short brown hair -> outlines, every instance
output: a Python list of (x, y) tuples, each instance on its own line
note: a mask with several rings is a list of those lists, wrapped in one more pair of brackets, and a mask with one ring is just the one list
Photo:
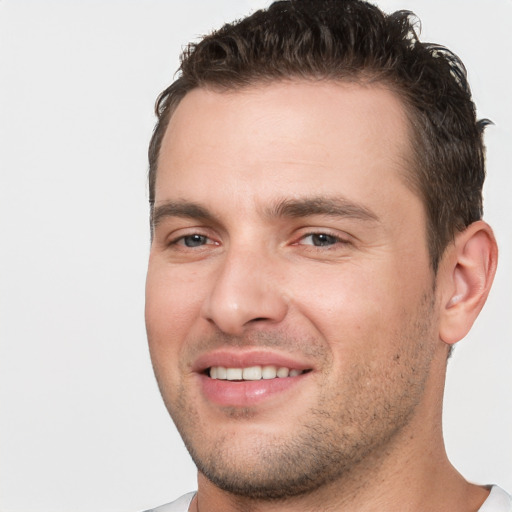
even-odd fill
[(442, 46), (419, 41), (416, 30), (416, 18), (410, 11), (400, 11), (387, 15), (371, 4), (358, 0), (282, 0), (239, 21), (229, 24), (187, 47), (181, 56), (180, 77), (159, 95), (156, 105), (157, 123), (149, 146), (149, 187), (151, 211), (154, 203), (157, 166), (160, 148), (170, 117), (181, 100), (190, 90), (201, 87), (231, 90), (258, 83), (289, 79), (324, 80), (349, 80), (364, 83), (384, 83), (398, 94), (404, 102), (412, 126), (415, 163), (408, 180), (422, 199), (426, 208), (429, 251), (434, 272), (445, 248), (456, 233), (482, 217), (482, 189), (485, 176), (483, 130), (489, 120), (477, 121), (464, 66), (457, 56)]

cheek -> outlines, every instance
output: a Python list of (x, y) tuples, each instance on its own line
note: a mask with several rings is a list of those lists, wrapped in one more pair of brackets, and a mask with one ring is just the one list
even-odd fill
[(303, 278), (291, 286), (292, 290), (291, 295), (293, 301), (301, 311), (305, 315), (314, 323), (320, 331), (333, 329), (338, 330), (342, 333), (348, 325), (358, 329), (370, 319), (375, 317), (380, 308), (388, 291), (386, 286), (382, 282), (382, 277), (370, 269), (349, 262), (340, 266), (320, 266), (316, 268), (310, 268)]
[(364, 266), (348, 262), (343, 266), (312, 269), (307, 273), (307, 278), (292, 284), (291, 296), (295, 307), (303, 317), (307, 318), (321, 337), (328, 341), (334, 354), (335, 359), (344, 360), (348, 353), (354, 353), (354, 357), (364, 357), (374, 353), (386, 351), (391, 354), (396, 349), (397, 335), (407, 322), (410, 315), (414, 314), (422, 299), (424, 287), (418, 278), (399, 273), (398, 266), (386, 265)]
[(150, 264), (146, 284), (146, 296), (145, 315), (149, 346), (154, 366), (161, 366), (171, 365), (179, 360), (178, 355), (183, 348), (188, 335), (192, 333), (194, 322), (198, 318), (201, 305), (201, 299), (199, 287), (195, 284), (196, 280), (190, 276), (184, 276), (182, 272), (174, 272), (168, 268)]

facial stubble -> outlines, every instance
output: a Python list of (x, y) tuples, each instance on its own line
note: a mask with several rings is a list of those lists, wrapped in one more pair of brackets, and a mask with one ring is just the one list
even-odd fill
[[(259, 341), (252, 339), (251, 343), (261, 347), (270, 346), (292, 347), (291, 352), (303, 350), (317, 355), (323, 374), (318, 376), (321, 393), (315, 406), (300, 416), (301, 421), (291, 425), (285, 436), (256, 428), (250, 429), (251, 435), (236, 435), (236, 425), (230, 435), (209, 425), (188, 395), (183, 380), (171, 399), (159, 383), (168, 409), (198, 470), (217, 487), (234, 495), (256, 500), (280, 500), (307, 494), (336, 481), (340, 481), (359, 466), (372, 462), (373, 467), (409, 423), (423, 396), (433, 357), (432, 328), (434, 309), (434, 293), (423, 296), (415, 318), (410, 318), (396, 335), (395, 350), (392, 357), (378, 365), (365, 363), (364, 359), (352, 367), (350, 376), (342, 375), (328, 383), (332, 366), (326, 354), (315, 340), (307, 340), (307, 344), (284, 339), (279, 335), (272, 337), (266, 335)], [(225, 414), (244, 431), (256, 415), (251, 409), (226, 409)]]

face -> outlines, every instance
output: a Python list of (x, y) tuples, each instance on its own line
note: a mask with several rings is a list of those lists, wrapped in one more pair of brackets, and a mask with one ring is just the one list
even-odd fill
[(407, 187), (404, 175), (410, 168), (409, 129), (401, 102), (384, 87), (349, 84), (295, 82), (256, 86), (234, 92), (192, 91), (183, 99), (173, 116), (163, 141), (156, 184), (155, 225), (147, 281), (146, 319), (151, 356), (163, 398), (200, 472), (218, 487), (240, 495), (261, 498), (277, 498), (305, 493), (339, 479), (349, 471), (387, 451), (414, 424), (419, 429), (428, 395), (434, 349), (437, 339), (433, 279), (426, 242), (425, 213), (420, 199)]

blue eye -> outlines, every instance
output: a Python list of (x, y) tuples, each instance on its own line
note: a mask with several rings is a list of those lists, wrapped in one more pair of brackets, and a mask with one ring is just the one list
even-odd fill
[(197, 247), (207, 244), (208, 240), (207, 236), (196, 234), (192, 234), (194, 235), (188, 235), (181, 238), (181, 241), (183, 245), (190, 248)]
[(334, 245), (340, 241), (337, 237), (324, 233), (315, 233), (305, 236), (303, 239), (303, 243), (306, 245), (312, 245), (318, 247), (322, 247)]

